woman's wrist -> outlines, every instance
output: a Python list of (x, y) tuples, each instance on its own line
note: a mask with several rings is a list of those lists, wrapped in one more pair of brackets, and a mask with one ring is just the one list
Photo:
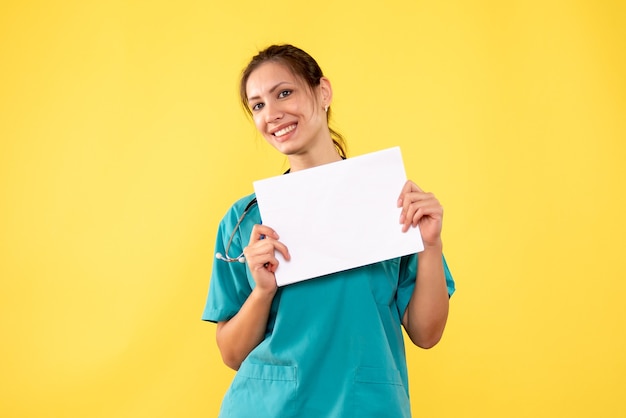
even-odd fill
[(443, 245), (441, 238), (439, 238), (434, 242), (430, 243), (424, 242), (424, 252), (429, 253), (442, 253)]
[(272, 288), (266, 288), (256, 285), (249, 296), (259, 301), (267, 300), (272, 301), (277, 291), (277, 287), (276, 286)]

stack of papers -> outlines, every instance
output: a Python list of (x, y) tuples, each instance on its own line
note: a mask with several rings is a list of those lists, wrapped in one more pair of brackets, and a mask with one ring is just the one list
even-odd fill
[(423, 251), (423, 242), (418, 228), (411, 228), (404, 234), (399, 220), (401, 209), (397, 207), (397, 200), (406, 181), (406, 175), (399, 146), (385, 150), (280, 176), (254, 182), (254, 187), (263, 224), (270, 226), (279, 234), (281, 242), (288, 247), (292, 260), (286, 261), (280, 253), (276, 252), (279, 265), (275, 273), (277, 282), (281, 286), (377, 262)]

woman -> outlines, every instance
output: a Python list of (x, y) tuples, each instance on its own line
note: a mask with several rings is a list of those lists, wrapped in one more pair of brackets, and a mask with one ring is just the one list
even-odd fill
[[(413, 343), (428, 349), (440, 340), (447, 320), (449, 296), (454, 292), (454, 283), (443, 258), (441, 235), (443, 209), (434, 196), (408, 180), (399, 194), (397, 205), (402, 208), (399, 223), (403, 231), (419, 225), (425, 248), (423, 252), (277, 288), (274, 272), (279, 267), (275, 252), (290, 260), (289, 247), (270, 226), (262, 224), (253, 196), (245, 197), (234, 204), (220, 224), (216, 245), (217, 255), (214, 265), (203, 319), (217, 323), (217, 343), (225, 364), (238, 371), (223, 401), (219, 417), (410, 417), (407, 369), (401, 325)], [(290, 45), (273, 45), (256, 55), (242, 74), (240, 89), (242, 104), (265, 139), (288, 159), (292, 172), (345, 159), (343, 140), (328, 125), (332, 92), (331, 85), (314, 59), (305, 52)], [(235, 253), (243, 256), (229, 259)]]

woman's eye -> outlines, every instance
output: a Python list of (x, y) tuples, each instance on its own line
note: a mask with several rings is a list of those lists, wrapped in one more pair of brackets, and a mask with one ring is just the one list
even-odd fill
[(256, 103), (251, 106), (251, 110), (253, 111), (257, 111), (261, 109), (263, 107), (263, 103)]
[(293, 92), (290, 90), (285, 90), (281, 92), (280, 93), (278, 97), (280, 98), (283, 98), (288, 96)]

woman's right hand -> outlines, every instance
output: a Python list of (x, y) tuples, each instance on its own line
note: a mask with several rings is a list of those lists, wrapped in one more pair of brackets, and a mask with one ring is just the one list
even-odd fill
[(276, 251), (280, 252), (287, 261), (291, 258), (286, 246), (278, 241), (278, 234), (270, 227), (263, 225), (255, 225), (252, 230), (248, 246), (244, 248), (244, 255), (256, 285), (239, 311), (229, 320), (218, 322), (216, 339), (219, 349), (225, 364), (237, 371), (241, 364), (249, 354), (264, 338), (272, 302), (277, 290), (275, 272), (279, 263), (275, 256)]
[(255, 281), (258, 290), (271, 292), (275, 292), (277, 288), (275, 273), (279, 263), (275, 255), (275, 251), (280, 252), (285, 260), (290, 260), (290, 255), (286, 246), (278, 240), (279, 236), (273, 229), (265, 225), (258, 224), (253, 227), (250, 238), (249, 244), (244, 249), (244, 256)]

